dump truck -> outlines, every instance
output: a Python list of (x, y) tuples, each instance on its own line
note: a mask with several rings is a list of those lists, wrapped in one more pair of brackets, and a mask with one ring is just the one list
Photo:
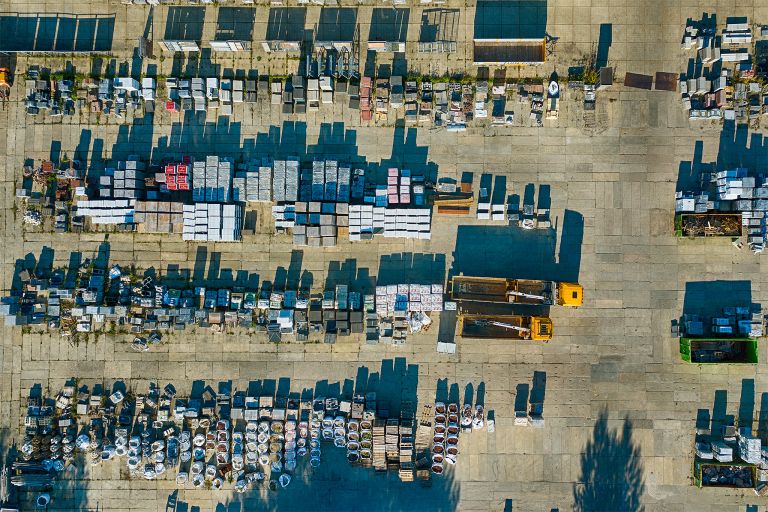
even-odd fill
[(553, 336), (553, 325), (551, 319), (546, 317), (514, 315), (498, 315), (460, 314), (458, 320), (459, 326), (458, 331), (461, 337), (470, 338), (499, 339), (517, 339), (549, 342)]
[(750, 338), (702, 338), (680, 337), (680, 353), (683, 361), (698, 364), (718, 364), (725, 363), (758, 364), (758, 340)]
[(572, 307), (582, 306), (583, 300), (583, 287), (576, 283), (559, 282), (542, 280), (515, 279), (455, 276), (449, 283), (449, 289), (452, 300), (481, 302), (502, 303), (525, 305), (560, 305)]
[(12, 79), (10, 69), (0, 67), (0, 101), (5, 101), (10, 97), (11, 83)]

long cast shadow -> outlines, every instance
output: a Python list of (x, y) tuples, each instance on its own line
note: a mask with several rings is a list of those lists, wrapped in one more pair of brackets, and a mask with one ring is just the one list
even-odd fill
[(609, 512), (622, 511), (627, 512), (644, 510), (641, 500), (645, 488), (643, 467), (640, 458), (640, 448), (632, 438), (632, 422), (626, 417), (621, 429), (608, 429), (608, 409), (602, 409), (594, 426), (592, 439), (587, 442), (581, 457), (581, 474), (573, 488), (573, 494), (575, 502), (574, 510), (588, 512), (604, 511)]

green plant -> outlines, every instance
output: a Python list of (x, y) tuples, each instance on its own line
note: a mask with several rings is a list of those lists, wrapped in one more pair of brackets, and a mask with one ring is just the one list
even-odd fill
[(584, 74), (583, 80), (585, 84), (590, 85), (594, 85), (598, 83), (599, 77), (599, 72), (593, 68), (588, 68), (590, 69), (585, 69)]

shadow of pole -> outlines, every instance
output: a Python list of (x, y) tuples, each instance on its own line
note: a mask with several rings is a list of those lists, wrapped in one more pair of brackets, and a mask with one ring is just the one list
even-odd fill
[(632, 439), (632, 422), (626, 417), (621, 430), (608, 428), (608, 410), (603, 408), (594, 426), (592, 439), (587, 442), (581, 457), (581, 473), (573, 489), (576, 511), (591, 512), (640, 511), (644, 509), (640, 500), (645, 488), (643, 468), (640, 459), (640, 449)]

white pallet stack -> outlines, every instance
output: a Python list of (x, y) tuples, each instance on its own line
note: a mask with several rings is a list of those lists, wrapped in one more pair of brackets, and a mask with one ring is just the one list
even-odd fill
[(99, 200), (85, 200), (77, 201), (77, 211), (78, 215), (86, 216), (94, 224), (129, 224), (134, 222), (135, 204), (135, 200), (123, 199), (103, 199)]
[(423, 239), (427, 240), (431, 239), (431, 211), (428, 209), (408, 209), (390, 208), (385, 210), (385, 222), (383, 235), (387, 238), (400, 238)]
[(241, 206), (232, 204), (206, 203), (197, 203), (193, 205), (184, 205), (182, 239), (186, 241), (215, 241), (232, 242), (241, 240), (241, 230), (243, 218), (243, 210)]

